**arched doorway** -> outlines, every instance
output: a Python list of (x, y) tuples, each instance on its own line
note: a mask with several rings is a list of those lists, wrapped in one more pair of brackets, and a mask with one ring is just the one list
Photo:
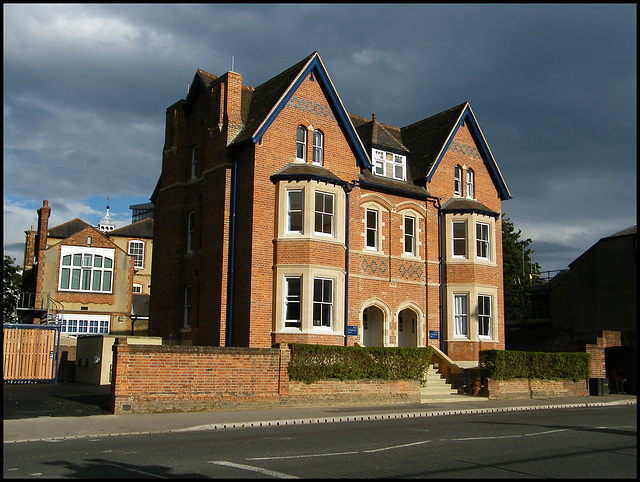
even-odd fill
[(383, 335), (384, 313), (381, 309), (375, 306), (368, 306), (363, 312), (363, 342), (364, 346), (368, 346), (383, 347)]
[(398, 347), (417, 347), (418, 331), (418, 317), (415, 311), (409, 308), (401, 310), (398, 316)]

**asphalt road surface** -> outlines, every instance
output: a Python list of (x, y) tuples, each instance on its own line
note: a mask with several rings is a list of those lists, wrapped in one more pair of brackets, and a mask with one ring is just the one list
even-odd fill
[(441, 417), (350, 422), (289, 426), (105, 437), (45, 442), (4, 443), (4, 478), (338, 478), (637, 478), (636, 406), (610, 406), (495, 413), (454, 415)]

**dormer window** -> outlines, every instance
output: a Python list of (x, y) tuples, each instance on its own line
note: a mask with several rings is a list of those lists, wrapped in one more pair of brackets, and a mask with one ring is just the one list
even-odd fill
[(373, 166), (372, 170), (375, 175), (394, 179), (404, 181), (406, 180), (406, 156), (400, 155), (393, 153), (376, 149), (373, 149)]
[(316, 129), (313, 133), (313, 158), (312, 163), (322, 165), (323, 163), (323, 143), (324, 137), (322, 132)]
[(304, 161), (306, 160), (307, 133), (307, 129), (303, 126), (297, 126), (296, 150), (296, 159)]
[(457, 165), (454, 170), (454, 195), (458, 196), (462, 196), (462, 169), (461, 167)]

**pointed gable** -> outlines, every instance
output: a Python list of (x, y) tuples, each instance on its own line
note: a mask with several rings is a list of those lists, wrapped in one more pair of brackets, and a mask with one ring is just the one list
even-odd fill
[(250, 140), (255, 143), (260, 143), (265, 133), (278, 115), (285, 107), (303, 81), (308, 77), (319, 83), (339, 124), (342, 128), (348, 143), (353, 151), (359, 166), (370, 170), (370, 164), (368, 156), (343, 105), (318, 53), (315, 52), (296, 64), (253, 90), (251, 97), (251, 104), (244, 130), (234, 140), (231, 145)]
[(511, 195), (469, 104), (465, 103), (408, 126), (401, 129), (401, 133), (403, 142), (413, 154), (410, 160), (410, 169), (413, 173), (414, 181), (418, 183), (429, 182), (437, 169), (439, 164), (454, 138), (459, 128), (463, 125), (467, 125), (485, 165), (495, 185), (500, 199), (510, 199)]

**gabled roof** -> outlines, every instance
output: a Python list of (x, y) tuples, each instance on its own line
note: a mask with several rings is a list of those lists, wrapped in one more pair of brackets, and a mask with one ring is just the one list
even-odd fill
[(251, 97), (251, 104), (244, 129), (233, 141), (230, 145), (238, 144), (249, 139), (255, 143), (260, 143), (264, 135), (270, 126), (284, 108), (303, 81), (308, 78), (319, 83), (339, 124), (342, 128), (346, 138), (354, 153), (357, 162), (362, 168), (370, 169), (371, 165), (367, 154), (346, 111), (318, 53), (315, 52), (296, 64), (253, 90)]
[(142, 220), (107, 233), (108, 237), (114, 236), (143, 238), (152, 239), (153, 237), (154, 220), (151, 218), (146, 218)]
[(48, 229), (47, 233), (47, 237), (52, 238), (65, 239), (89, 227), (94, 229), (99, 232), (95, 227), (91, 226), (78, 218), (72, 220), (55, 227)]
[(469, 104), (465, 102), (453, 108), (423, 120), (400, 129), (402, 141), (414, 155), (410, 161), (410, 166), (415, 182), (430, 182), (432, 177), (460, 127), (466, 123), (487, 168), (496, 186), (500, 199), (510, 199), (511, 195)]
[(188, 93), (186, 98), (184, 110), (187, 112), (189, 111), (194, 101), (196, 91), (200, 89), (208, 95), (210, 95), (208, 87), (211, 83), (217, 79), (217, 77), (201, 69), (198, 69), (190, 85)]

